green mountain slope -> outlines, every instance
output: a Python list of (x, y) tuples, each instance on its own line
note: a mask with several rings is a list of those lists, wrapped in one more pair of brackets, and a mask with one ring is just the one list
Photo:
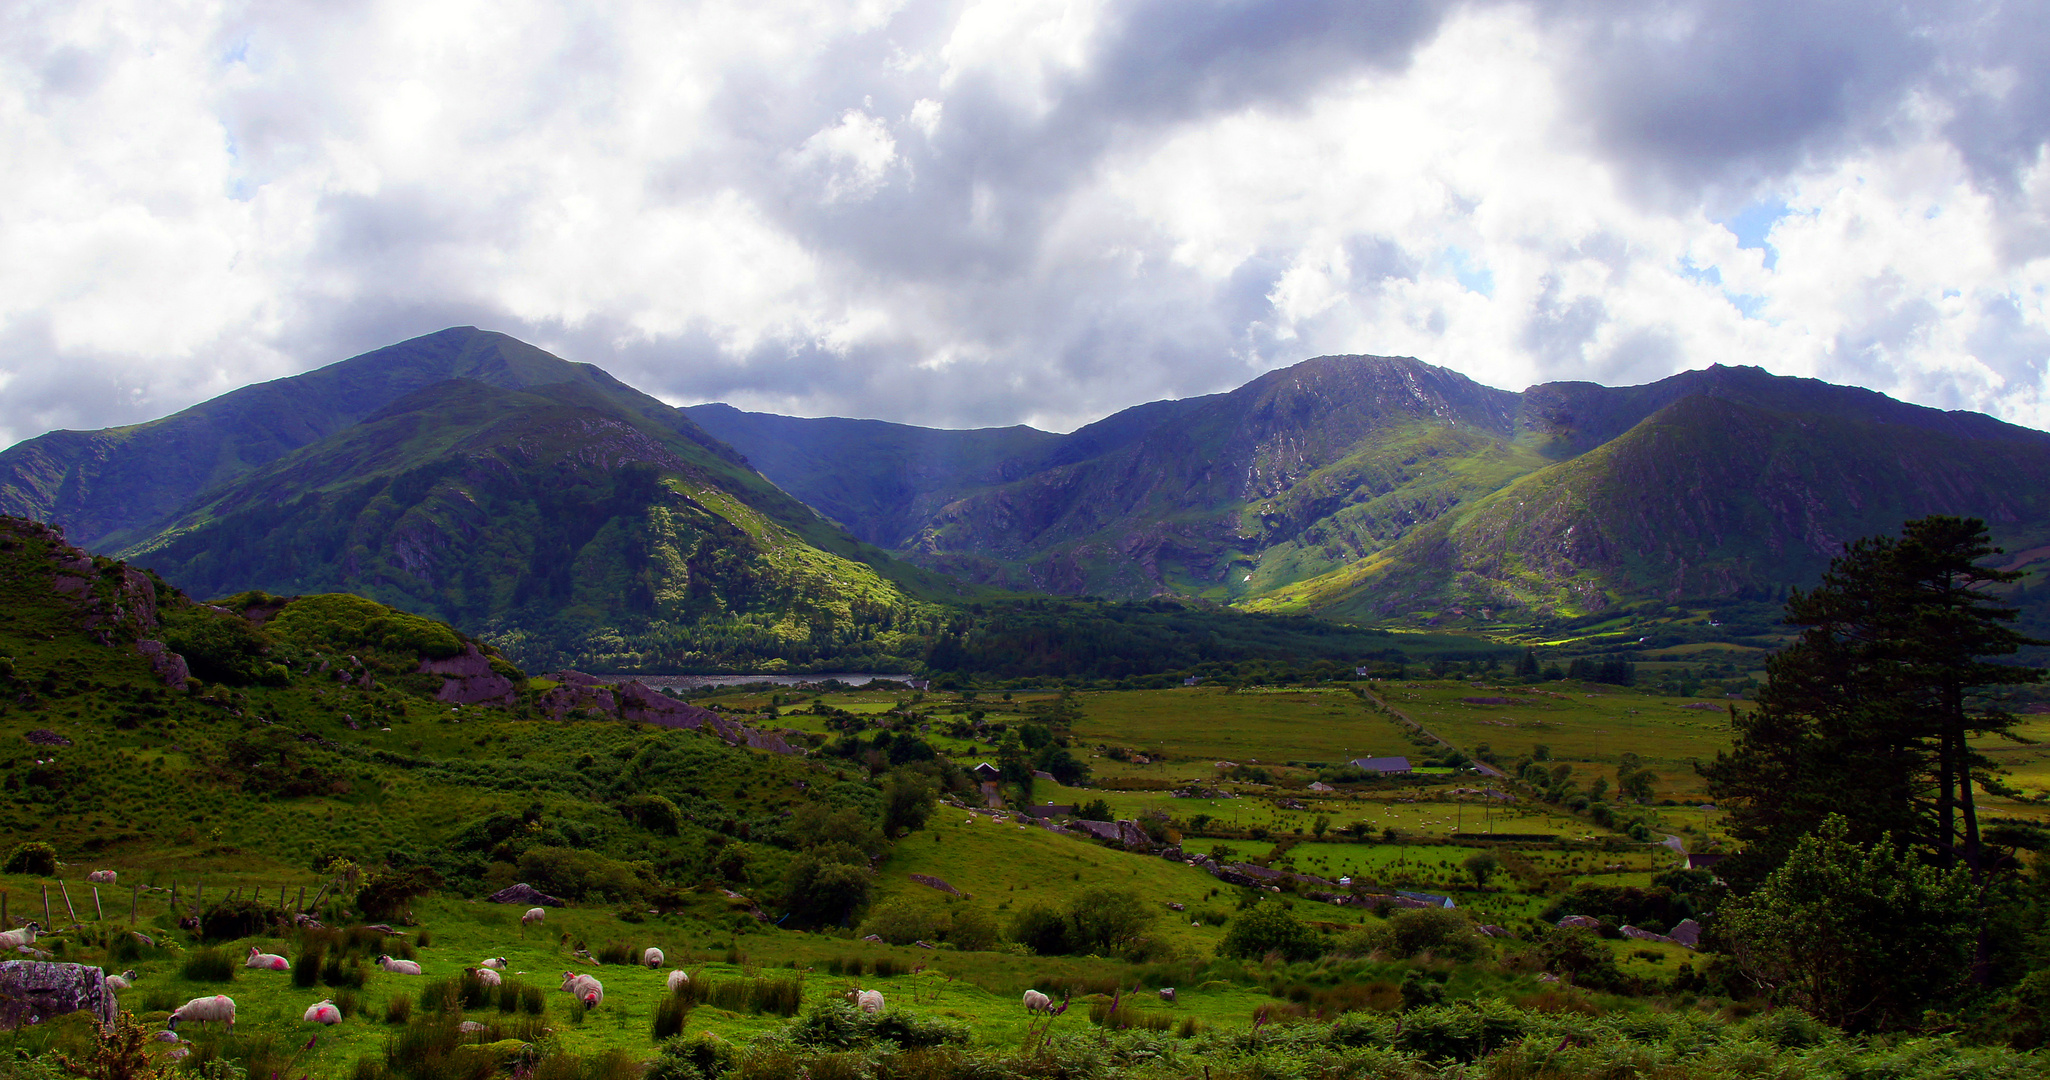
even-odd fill
[[(503, 334), (461, 326), (399, 343), (300, 375), (241, 388), (172, 415), (146, 423), (97, 431), (55, 431), (0, 451), (0, 512), (53, 523), (89, 550), (113, 550), (132, 544), (182, 511), (194, 497), (352, 425), (410, 392), (456, 377), (508, 388), (575, 382), (665, 408), (590, 365), (568, 362)], [(716, 440), (697, 432), (705, 447), (718, 451)]]
[(1633, 601), (1774, 596), (1788, 586), (1806, 586), (1851, 539), (1896, 531), (1903, 520), (1935, 513), (1984, 517), (2010, 548), (2033, 549), (2050, 540), (2050, 455), (2039, 432), (1948, 421), (1933, 410), (1896, 414), (1901, 423), (1831, 406), (1833, 394), (1783, 396), (1781, 411), (1705, 394), (1681, 398), (1588, 452), (1531, 474), (1475, 503), (1457, 518), (1411, 536), (1374, 563), (1307, 582), (1258, 606), (1374, 620), (1418, 610), (1520, 613), (1540, 619), (1600, 612)]
[(251, 588), (284, 593), (345, 590), (477, 628), (530, 664), (770, 669), (811, 664), (903, 667), (916, 659), (912, 630), (932, 612), (855, 554), (890, 567), (892, 560), (843, 536), (754, 473), (699, 444), (673, 409), (635, 407), (610, 388), (575, 381), (516, 390), (453, 379), (416, 391), (356, 425), (228, 484), (126, 556), (203, 596)]

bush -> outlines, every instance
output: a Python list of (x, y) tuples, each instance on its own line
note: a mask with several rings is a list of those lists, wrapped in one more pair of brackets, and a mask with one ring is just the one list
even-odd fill
[(845, 923), (868, 902), (873, 885), (872, 874), (864, 864), (859, 866), (808, 852), (793, 859), (786, 874), (785, 903), (797, 921), (807, 925), (835, 925)]
[(44, 876), (54, 876), (57, 868), (57, 854), (53, 846), (45, 842), (32, 841), (18, 844), (10, 851), (1, 869), (8, 873)]
[(952, 919), (947, 912), (933, 905), (920, 904), (904, 898), (895, 898), (878, 905), (861, 925), (863, 935), (873, 934), (894, 945), (909, 945), (920, 940), (934, 941), (945, 937), (952, 927)]
[(326, 956), (325, 946), (317, 944), (307, 948), (302, 949), (298, 957), (293, 961), (292, 980), (294, 987), (302, 989), (311, 988), (317, 984)]
[(1479, 958), (1486, 951), (1486, 942), (1475, 930), (1466, 916), (1454, 910), (1439, 908), (1417, 908), (1402, 910), (1389, 919), (1385, 927), (1387, 952), (1407, 959), (1428, 951), (1435, 958), (1470, 962)]
[(390, 999), (387, 1003), (385, 1015), (385, 1022), (390, 1025), (406, 1025), (410, 1023), (413, 1010), (413, 999), (409, 995), (399, 994)]
[(676, 835), (682, 822), (681, 812), (671, 800), (659, 795), (641, 794), (630, 797), (621, 805), (621, 813), (641, 828), (664, 835)]
[(373, 871), (366, 878), (357, 895), (357, 905), (367, 917), (377, 920), (387, 920), (397, 915), (415, 898), (426, 895), (443, 884), (440, 875), (430, 868), (418, 867), (402, 871)]
[(1310, 960), (1322, 952), (1322, 944), (1316, 932), (1299, 921), (1282, 904), (1269, 902), (1259, 904), (1233, 918), (1217, 951), (1219, 956), (1257, 959), (1275, 951), (1288, 961)]
[(645, 1076), (645, 1080), (717, 1080), (738, 1065), (739, 1055), (733, 1044), (711, 1033), (702, 1033), (696, 1036), (668, 1038), (661, 1043), (658, 1054)]
[(1013, 917), (1009, 932), (1010, 939), (1041, 955), (1058, 955), (1068, 953), (1071, 949), (1066, 918), (1058, 911), (1045, 905), (1034, 905), (1021, 910)]
[(952, 925), (947, 931), (945, 940), (961, 950), (978, 951), (989, 949), (996, 943), (999, 933), (995, 918), (988, 910), (977, 904), (963, 903), (954, 906), (952, 914)]
[(630, 902), (640, 899), (650, 884), (651, 870), (643, 864), (629, 864), (592, 852), (563, 847), (537, 846), (522, 852), (518, 861), (518, 876), (542, 891), (571, 899), (599, 899)]

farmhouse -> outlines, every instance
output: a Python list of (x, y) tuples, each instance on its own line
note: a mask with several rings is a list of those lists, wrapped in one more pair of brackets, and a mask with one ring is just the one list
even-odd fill
[(1049, 802), (1045, 804), (1025, 807), (1025, 813), (1035, 818), (1042, 819), (1072, 815), (1076, 808), (1072, 805), (1060, 805)]
[(1687, 853), (1687, 869), (1709, 869), (1724, 859), (1726, 855), (1722, 853)]
[(1350, 764), (1366, 772), (1387, 775), (1404, 775), (1412, 772), (1411, 765), (1407, 757), (1377, 757), (1353, 759)]
[(974, 767), (971, 771), (977, 780), (983, 782), (997, 782), (1001, 777), (1001, 770), (990, 763), (985, 761)]

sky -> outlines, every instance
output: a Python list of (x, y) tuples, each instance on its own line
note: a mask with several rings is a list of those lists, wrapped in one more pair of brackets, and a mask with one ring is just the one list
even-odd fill
[(1760, 365), (2049, 429), (2050, 23), (2036, 3), (1513, 0), (1025, 0), (640, 3), (100, 0), (0, 3), (0, 444), (51, 430), (128, 424), (446, 326), (476, 324), (596, 365), (668, 401), (956, 427), (1025, 423), (1061, 431), (1143, 401), (1218, 392), (1313, 355), (1409, 355), (1509, 390), (1561, 378), (1636, 384), (1716, 363)]

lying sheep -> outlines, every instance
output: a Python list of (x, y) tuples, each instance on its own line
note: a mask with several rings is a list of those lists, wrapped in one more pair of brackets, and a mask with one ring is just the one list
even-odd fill
[(290, 961), (282, 955), (262, 953), (259, 948), (252, 946), (245, 961), (245, 968), (280, 971), (290, 970)]
[(480, 968), (465, 968), (466, 974), (473, 976), (483, 985), (489, 987), (494, 987), (502, 985), (502, 977), (498, 971), (487, 967)]
[(481, 962), (480, 967), (502, 971), (507, 968), (509, 962), (504, 956), (488, 958)]
[(545, 922), (545, 909), (540, 907), (533, 907), (523, 914), (520, 921), (523, 928), (531, 924), (539, 924)]
[(190, 1020), (199, 1022), (203, 1027), (210, 1022), (224, 1022), (227, 1031), (231, 1032), (235, 1022), (235, 1001), (224, 995), (215, 995), (192, 999), (172, 1012), (167, 1022), (167, 1030), (175, 1031), (181, 1021)]
[(311, 1023), (317, 1023), (331, 1026), (340, 1022), (342, 1018), (340, 1011), (330, 1000), (324, 1000), (308, 1007), (303, 1016), (304, 1022)]
[(863, 1013), (872, 1014), (880, 1013), (885, 1007), (884, 997), (879, 990), (849, 990), (848, 997)]
[(598, 979), (588, 975), (565, 970), (561, 989), (570, 993), (588, 1009), (592, 1009), (603, 1002), (603, 988)]
[(0, 933), (0, 950), (13, 950), (32, 945), (41, 929), (39, 925), (32, 921), (15, 930)]
[(86, 879), (89, 883), (114, 885), (117, 881), (117, 872), (113, 870), (98, 870), (88, 874)]
[(673, 993), (689, 985), (690, 981), (688, 974), (683, 969), (676, 969), (671, 972), (667, 979), (667, 988), (669, 992)]
[(643, 952), (642, 962), (651, 969), (660, 968), (664, 962), (664, 954), (659, 948), (649, 947)]
[(1023, 1003), (1028, 1012), (1046, 1013), (1051, 1014), (1053, 1010), (1053, 1002), (1049, 996), (1035, 989), (1028, 989), (1023, 996)]
[(384, 971), (395, 974), (420, 975), (421, 971), (420, 965), (413, 961), (395, 959), (387, 955), (380, 955), (376, 962)]
[(109, 975), (104, 977), (104, 986), (111, 991), (119, 991), (129, 989), (134, 981), (138, 976), (135, 970), (131, 969), (117, 975)]

